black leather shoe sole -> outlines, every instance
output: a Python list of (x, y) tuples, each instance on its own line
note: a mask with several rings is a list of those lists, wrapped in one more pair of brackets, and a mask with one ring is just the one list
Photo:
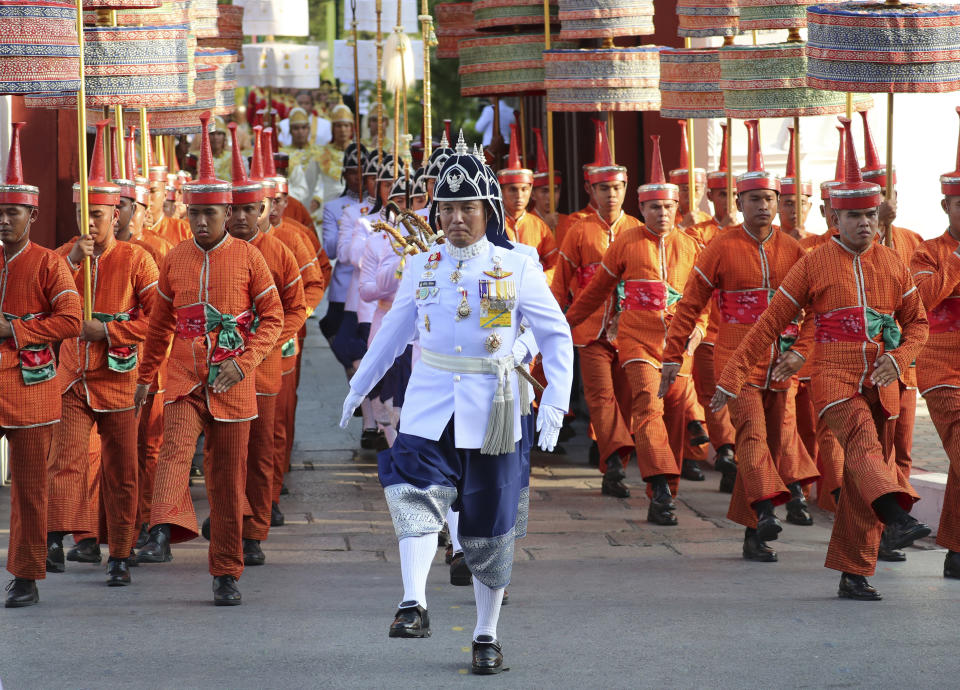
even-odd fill
[(777, 519), (768, 519), (758, 522), (757, 533), (759, 540), (764, 542), (778, 539), (778, 534), (782, 531), (782, 527)]
[(621, 482), (610, 482), (604, 481), (601, 486), (601, 494), (617, 498), (627, 498), (631, 495), (628, 487)]
[(695, 465), (690, 466), (685, 466), (681, 473), (682, 478), (689, 481), (705, 481), (705, 476), (701, 470)]
[(675, 526), (679, 523), (676, 516), (671, 510), (664, 508), (663, 509), (657, 508), (652, 504), (648, 510), (647, 521), (658, 526)]
[(778, 556), (775, 550), (753, 537), (748, 537), (744, 539), (742, 554), (744, 559), (753, 562), (773, 563), (778, 562)]
[(945, 562), (943, 570), (943, 575), (945, 578), (956, 579), (960, 579), (960, 568), (951, 567), (951, 565)]
[(855, 587), (846, 587), (842, 583), (838, 590), (838, 597), (859, 601), (878, 601), (882, 600), (882, 595), (875, 590), (868, 590)]
[(116, 587), (127, 586), (131, 584), (131, 579), (129, 573), (124, 576), (112, 576), (108, 577), (106, 584), (110, 587)]
[(932, 531), (930, 527), (923, 523), (915, 522), (905, 530), (893, 530), (888, 525), (885, 531), (887, 548), (894, 550), (898, 550), (911, 545), (915, 541), (929, 536)]
[(214, 601), (214, 606), (238, 606), (242, 604), (242, 600), (239, 598), (219, 598), (215, 596)]
[(906, 554), (902, 551), (888, 548), (881, 546), (878, 551), (878, 555), (877, 556), (878, 560), (886, 562), (903, 562), (907, 560)]
[(137, 563), (163, 563), (172, 561), (172, 553), (168, 552), (157, 554), (151, 553), (147, 553), (142, 550), (137, 554)]
[(102, 562), (102, 554), (78, 551), (74, 548), (67, 551), (66, 558), (67, 561), (83, 563), (98, 564)]
[(431, 637), (430, 621), (427, 611), (418, 605), (414, 608), (402, 608), (397, 611), (395, 618), (388, 631), (388, 637), (393, 638), (421, 639)]
[(258, 553), (244, 553), (243, 560), (245, 566), (261, 566), (265, 564), (265, 555), (262, 551)]
[(806, 508), (800, 507), (791, 507), (788, 502), (787, 508), (786, 521), (791, 524), (799, 526), (809, 526), (813, 525), (813, 520)]
[(19, 608), (28, 607), (39, 603), (39, 596), (35, 595), (32, 599), (7, 599), (5, 602), (5, 608)]

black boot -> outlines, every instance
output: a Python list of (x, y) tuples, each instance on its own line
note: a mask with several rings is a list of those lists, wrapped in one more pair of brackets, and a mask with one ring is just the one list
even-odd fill
[(597, 442), (593, 441), (589, 449), (588, 454), (588, 464), (594, 467), (598, 467), (599, 463), (599, 450)]
[(490, 675), (497, 674), (503, 671), (503, 656), (501, 643), (488, 635), (480, 635), (472, 644), (472, 673), (482, 675)]
[(652, 493), (647, 518), (648, 522), (662, 526), (674, 526), (678, 524), (677, 518), (674, 512), (675, 508), (668, 482), (662, 474), (655, 477), (651, 477), (649, 481)]
[(372, 450), (376, 448), (379, 432), (377, 428), (362, 429), (361, 440), (361, 444), (360, 442), (361, 449)]
[(731, 474), (736, 475), (737, 467), (735, 456), (735, 450), (733, 444), (724, 444), (717, 449), (714, 464), (715, 470), (724, 474)]
[(128, 564), (126, 558), (115, 558), (111, 557), (108, 559), (107, 574), (108, 578), (106, 584), (111, 587), (124, 586), (131, 584), (131, 578)]
[(6, 587), (7, 594), (5, 604), (5, 608), (17, 608), (30, 606), (39, 603), (38, 589), (34, 580), (19, 578), (14, 578)]
[(759, 537), (756, 530), (752, 528), (746, 528), (743, 546), (743, 559), (758, 562), (778, 562), (778, 556), (776, 552), (763, 541)]
[(389, 628), (388, 636), (392, 638), (426, 638), (431, 636), (429, 616), (427, 610), (414, 601), (406, 601), (401, 603), (400, 607), (396, 613), (395, 618)]
[(128, 567), (137, 567), (140, 565), (137, 561), (137, 555), (135, 550), (131, 547), (129, 554), (129, 556), (125, 559)]
[(757, 516), (757, 535), (762, 542), (776, 540), (779, 534), (782, 530), (782, 525), (774, 513), (773, 505), (770, 500), (756, 502), (753, 506)]
[(698, 462), (692, 459), (684, 458), (682, 461), (681, 478), (691, 481), (704, 481), (705, 477), (699, 466)]
[(792, 524), (802, 526), (808, 526), (813, 524), (813, 519), (809, 512), (807, 503), (802, 488), (799, 483), (793, 483), (787, 486), (791, 493), (791, 499), (787, 502), (786, 507), (787, 512), (786, 521)]
[(62, 541), (62, 534), (55, 532), (50, 532), (47, 537), (46, 572), (55, 573), (61, 573), (65, 572), (65, 556)]
[(205, 540), (210, 541), (210, 517), (208, 516), (201, 525), (201, 535)]
[(279, 527), (285, 525), (285, 519), (284, 515), (280, 510), (278, 503), (274, 502), (273, 501), (271, 509), (271, 518), (270, 527)]
[(838, 597), (866, 601), (878, 601), (883, 598), (878, 591), (872, 586), (868, 582), (865, 576), (852, 574), (844, 572), (841, 576), (838, 591)]
[(257, 566), (265, 564), (265, 555), (261, 548), (259, 540), (247, 539), (243, 539), (243, 557), (245, 566)]
[(601, 494), (618, 498), (625, 498), (630, 497), (630, 489), (619, 479), (611, 479), (606, 475), (605, 475), (602, 482), (601, 489)]
[(172, 561), (172, 555), (170, 547), (170, 526), (166, 524), (156, 525), (150, 529), (147, 543), (140, 550), (137, 556), (138, 563), (160, 563)]
[(469, 586), (473, 585), (472, 574), (466, 563), (463, 551), (454, 554), (449, 567), (450, 579), (450, 584), (456, 586)]
[(149, 525), (146, 523), (142, 523), (140, 529), (135, 546), (136, 549), (142, 548), (145, 544), (149, 537)]
[(884, 529), (881, 538), (877, 556), (878, 560), (886, 562), (902, 562), (907, 560), (906, 554), (903, 551), (889, 547), (889, 541), (886, 528)]
[(241, 594), (237, 586), (235, 577), (229, 575), (213, 576), (213, 582), (214, 604), (217, 606), (236, 606), (241, 605), (242, 601)]
[(67, 552), (65, 560), (86, 563), (101, 563), (102, 557), (99, 544), (95, 538), (88, 538), (83, 539)]
[(690, 446), (696, 448), (709, 443), (709, 437), (702, 422), (694, 420), (689, 422), (686, 427), (688, 434), (688, 441)]
[(925, 524), (920, 522), (904, 511), (902, 516), (900, 516), (894, 521), (886, 524), (884, 531), (886, 546), (893, 550), (901, 549), (912, 544), (916, 540), (929, 536), (931, 528)]
[(944, 577), (947, 578), (960, 579), (960, 552), (948, 551), (945, 558), (943, 572)]

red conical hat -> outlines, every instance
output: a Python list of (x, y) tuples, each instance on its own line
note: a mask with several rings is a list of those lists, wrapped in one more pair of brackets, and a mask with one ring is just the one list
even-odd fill
[(509, 148), (508, 167), (497, 172), (498, 181), (501, 185), (510, 184), (533, 184), (533, 171), (522, 167), (519, 154), (520, 137), (516, 123), (510, 123), (511, 134)]
[(839, 146), (837, 156), (834, 179), (829, 181), (822, 182), (820, 186), (821, 190), (821, 199), (825, 201), (829, 201), (831, 188), (843, 182), (843, 178), (845, 167), (845, 154), (846, 130), (842, 125), (838, 125), (837, 128), (839, 135)]
[[(135, 183), (131, 174), (128, 178), (120, 176), (119, 156), (116, 145), (111, 146), (111, 181), (120, 187), (120, 196), (133, 200), (136, 198), (135, 187)], [(115, 127), (111, 126), (110, 131), (111, 141), (115, 141)]]
[[(543, 144), (541, 130), (538, 128), (532, 128), (535, 137), (537, 156), (536, 169), (534, 173), (534, 187), (549, 186), (548, 171), (548, 159)], [(560, 172), (555, 170), (553, 178), (555, 186), (559, 186), (561, 182)]]
[[(103, 143), (104, 130), (110, 124), (110, 120), (102, 120), (96, 123), (96, 134), (88, 177), (88, 204), (95, 205), (116, 206), (119, 202), (121, 188), (113, 184), (106, 179), (106, 171), (104, 158)], [(73, 184), (73, 198), (75, 204), (80, 202), (80, 184)]]
[(845, 210), (866, 209), (879, 207), (883, 199), (880, 185), (863, 180), (856, 155), (851, 129), (851, 120), (843, 116), (840, 120), (846, 131), (846, 156), (844, 176), (844, 182), (831, 188), (830, 193), (830, 200), (832, 208), (838, 210)]
[[(686, 129), (686, 120), (677, 120), (680, 127), (680, 140), (681, 144), (680, 159), (678, 167), (670, 171), (669, 176), (671, 184), (689, 184), (689, 170), (688, 141)], [(694, 173), (696, 178), (701, 181), (705, 181), (707, 177), (706, 170), (701, 168), (695, 168)]]
[(721, 122), (720, 126), (722, 130), (722, 139), (721, 150), (718, 169), (708, 173), (708, 189), (722, 189), (726, 187), (726, 182), (728, 167), (727, 153), (729, 132), (726, 123)]
[(274, 131), (272, 127), (268, 127), (263, 129), (263, 136), (264, 140), (261, 147), (265, 176), (269, 179), (274, 180), (278, 194), (288, 194), (288, 183), (286, 178), (277, 174), (276, 167), (276, 159), (270, 148), (267, 144), (273, 141), (273, 135)]
[(651, 173), (649, 182), (638, 187), (638, 201), (641, 203), (654, 200), (670, 200), (679, 201), (679, 188), (676, 184), (667, 182), (662, 163), (660, 148), (660, 137), (656, 135), (651, 135), (652, 146), (651, 159)]
[(261, 202), (265, 196), (262, 184), (248, 179), (241, 153), (237, 132), (237, 126), (236, 122), (230, 122), (228, 126), (232, 142), (232, 185), (233, 189), (232, 200), (234, 204), (243, 204)]
[[(862, 169), (862, 174), (864, 179), (886, 187), (886, 167), (880, 160), (869, 127), (867, 110), (859, 113), (863, 117), (864, 135), (865, 165)], [(894, 165), (893, 174), (893, 184), (896, 185), (896, 170)]]
[(144, 164), (148, 167), (148, 176), (150, 182), (160, 182), (166, 185), (167, 167), (158, 163), (154, 153), (152, 140), (148, 119), (146, 132), (141, 132), (141, 136), (146, 136), (149, 162)]
[(627, 181), (627, 172), (625, 167), (617, 165), (612, 159), (608, 141), (605, 121), (594, 119), (593, 123), (595, 128), (595, 147), (594, 162), (584, 167), (586, 181), (591, 184), (612, 181)]
[[(951, 196), (960, 195), (960, 139), (958, 139), (957, 158), (955, 171), (945, 174), (940, 177), (941, 187), (942, 193), (946, 196)], [(960, 107), (956, 107), (956, 111), (960, 116)]]
[(211, 116), (210, 111), (206, 111), (200, 115), (201, 127), (201, 133), (200, 156), (197, 179), (183, 185), (183, 202), (188, 205), (228, 205), (232, 203), (232, 185), (228, 182), (216, 179), (209, 133), (209, 127)]
[(275, 179), (266, 177), (264, 166), (264, 160), (262, 148), (263, 134), (263, 129), (261, 125), (257, 125), (253, 128), (254, 132), (254, 145), (251, 159), (249, 179), (252, 181), (261, 183), (264, 193), (265, 198), (272, 199), (276, 197), (277, 189), (277, 184)]
[[(792, 126), (788, 128), (790, 138), (789, 143), (785, 177), (781, 178), (781, 193), (785, 195), (796, 195), (796, 177), (795, 154), (796, 146), (794, 129)], [(813, 192), (813, 187), (812, 182), (808, 181), (802, 181), (801, 195), (812, 196)]]
[(0, 187), (0, 204), (13, 204), (37, 207), (39, 203), (39, 188), (34, 186), (24, 184), (20, 143), (20, 129), (27, 125), (23, 122), (13, 122), (12, 127), (12, 134), (5, 181)]
[(759, 136), (759, 120), (748, 120), (744, 123), (748, 130), (749, 150), (748, 159), (748, 172), (742, 174), (737, 177), (737, 192), (742, 193), (754, 190), (771, 190), (779, 193), (781, 188), (780, 181), (774, 173), (763, 170), (764, 165)]

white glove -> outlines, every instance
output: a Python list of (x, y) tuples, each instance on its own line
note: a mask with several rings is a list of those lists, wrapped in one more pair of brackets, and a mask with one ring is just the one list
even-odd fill
[(512, 354), (515, 364), (520, 365), (525, 363), (530, 354), (528, 348), (521, 339), (518, 338), (513, 341)]
[(539, 447), (542, 451), (549, 452), (553, 451), (558, 440), (559, 434), (563, 421), (564, 411), (549, 405), (541, 404), (538, 411), (537, 420), (537, 430), (539, 434)]
[(344, 401), (343, 406), (343, 411), (339, 426), (344, 429), (348, 427), (349, 422), (352, 417), (354, 412), (364, 399), (365, 396), (356, 393), (351, 389)]

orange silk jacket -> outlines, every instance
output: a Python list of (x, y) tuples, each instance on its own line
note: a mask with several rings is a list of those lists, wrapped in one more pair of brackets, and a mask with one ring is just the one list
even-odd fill
[(914, 253), (910, 266), (914, 281), (927, 313), (930, 329), (929, 337), (917, 358), (916, 375), (921, 393), (940, 386), (960, 387), (960, 309), (960, 243), (948, 231), (939, 237), (923, 242)]
[(181, 242), (188, 239), (192, 239), (192, 232), (188, 221), (184, 219), (171, 218), (165, 216), (148, 230), (166, 240), (171, 244), (175, 246)]
[[(873, 386), (870, 377), (877, 359), (884, 353), (892, 357), (901, 375), (915, 359), (927, 338), (928, 322), (921, 299), (908, 271), (894, 250), (875, 244), (858, 255), (835, 239), (805, 256), (787, 274), (765, 313), (746, 335), (718, 378), (718, 387), (734, 395), (755, 369), (754, 362), (763, 357), (776, 337), (802, 309), (809, 307), (815, 321), (811, 391), (814, 405), (820, 415), (829, 406), (845, 401)], [(898, 415), (900, 406), (900, 391), (896, 384), (879, 389), (881, 403), (890, 416)], [(890, 348), (884, 343), (898, 327), (902, 329), (898, 347)]]
[[(719, 373), (769, 301), (770, 292), (776, 289), (789, 270), (804, 254), (795, 240), (773, 227), (766, 239), (759, 243), (740, 224), (721, 230), (704, 249), (683, 290), (683, 294), (670, 327), (663, 362), (680, 363), (690, 334), (711, 298), (716, 299), (720, 324), (717, 334), (714, 359), (715, 371)], [(763, 389), (786, 390), (791, 382), (774, 382), (770, 374), (780, 354), (779, 348), (772, 343), (768, 351), (758, 356), (748, 381), (752, 385)]]
[[(599, 309), (610, 296), (620, 281), (625, 281), (620, 299), (617, 336), (621, 365), (634, 360), (644, 362), (660, 369), (664, 343), (682, 287), (686, 283), (700, 253), (698, 242), (680, 230), (674, 229), (660, 236), (641, 226), (624, 230), (604, 255), (601, 266), (587, 286), (579, 294), (565, 315), (573, 328)], [(696, 324), (703, 333), (706, 329), (705, 314)], [(689, 370), (690, 358), (686, 358)]]
[[(139, 384), (150, 384), (173, 341), (168, 363), (168, 378), (164, 397), (166, 405), (202, 387), (210, 412), (217, 421), (246, 421), (257, 417), (255, 378), (252, 374), (263, 359), (276, 345), (283, 327), (283, 307), (266, 261), (255, 246), (227, 235), (213, 248), (205, 251), (193, 240), (178, 244), (165, 258), (160, 273), (157, 304), (150, 325), (138, 379)], [(211, 366), (227, 358), (234, 360), (242, 372), (242, 380), (225, 393), (213, 394), (209, 388)], [(252, 324), (254, 314), (260, 319), (254, 333), (242, 325), (231, 327), (231, 320), (241, 324)], [(230, 349), (230, 336), (240, 334), (240, 348)]]
[[(63, 394), (77, 384), (91, 409), (102, 412), (120, 411), (132, 409), (137, 376), (137, 366), (142, 356), (142, 346), (146, 337), (150, 318), (155, 307), (158, 267), (145, 249), (132, 243), (118, 241), (110, 235), (106, 248), (100, 256), (91, 257), (91, 282), (94, 291), (93, 304), (94, 319), (102, 321), (107, 338), (96, 342), (87, 342), (78, 337), (65, 340), (61, 348), (58, 376)], [(57, 249), (72, 273), (77, 291), (82, 293), (84, 277), (81, 265), (71, 265), (68, 255), (76, 239)]]
[(506, 216), (505, 229), (508, 239), (512, 242), (518, 242), (535, 248), (548, 281), (552, 279), (553, 269), (557, 262), (558, 252), (556, 241), (553, 234), (545, 222), (534, 213), (524, 212), (522, 216), (515, 221), (511, 216)]
[[(906, 267), (910, 267), (912, 258), (915, 251), (923, 242), (923, 238), (917, 233), (908, 229), (893, 225), (891, 229), (892, 233), (892, 247)], [(911, 364), (902, 374), (902, 380), (905, 386), (912, 388), (917, 388), (917, 375), (915, 362)], [(878, 232), (876, 241), (882, 243)]]
[(62, 258), (56, 253), (29, 241), (20, 251), (8, 260), (0, 246), (0, 311), (10, 323), (14, 335), (0, 339), (0, 428), (23, 428), (49, 425), (59, 421), (61, 409), (61, 391), (56, 376), (56, 364), (52, 344), (79, 335), (81, 328), (81, 300), (69, 270)]
[[(562, 309), (571, 303), (587, 285), (600, 268), (604, 255), (613, 242), (627, 229), (641, 226), (641, 221), (624, 213), (610, 226), (594, 211), (590, 214), (575, 222), (565, 236), (551, 286), (552, 292)], [(577, 326), (571, 329), (574, 345), (582, 347), (603, 337), (608, 321), (613, 315), (612, 292), (600, 306)]]

